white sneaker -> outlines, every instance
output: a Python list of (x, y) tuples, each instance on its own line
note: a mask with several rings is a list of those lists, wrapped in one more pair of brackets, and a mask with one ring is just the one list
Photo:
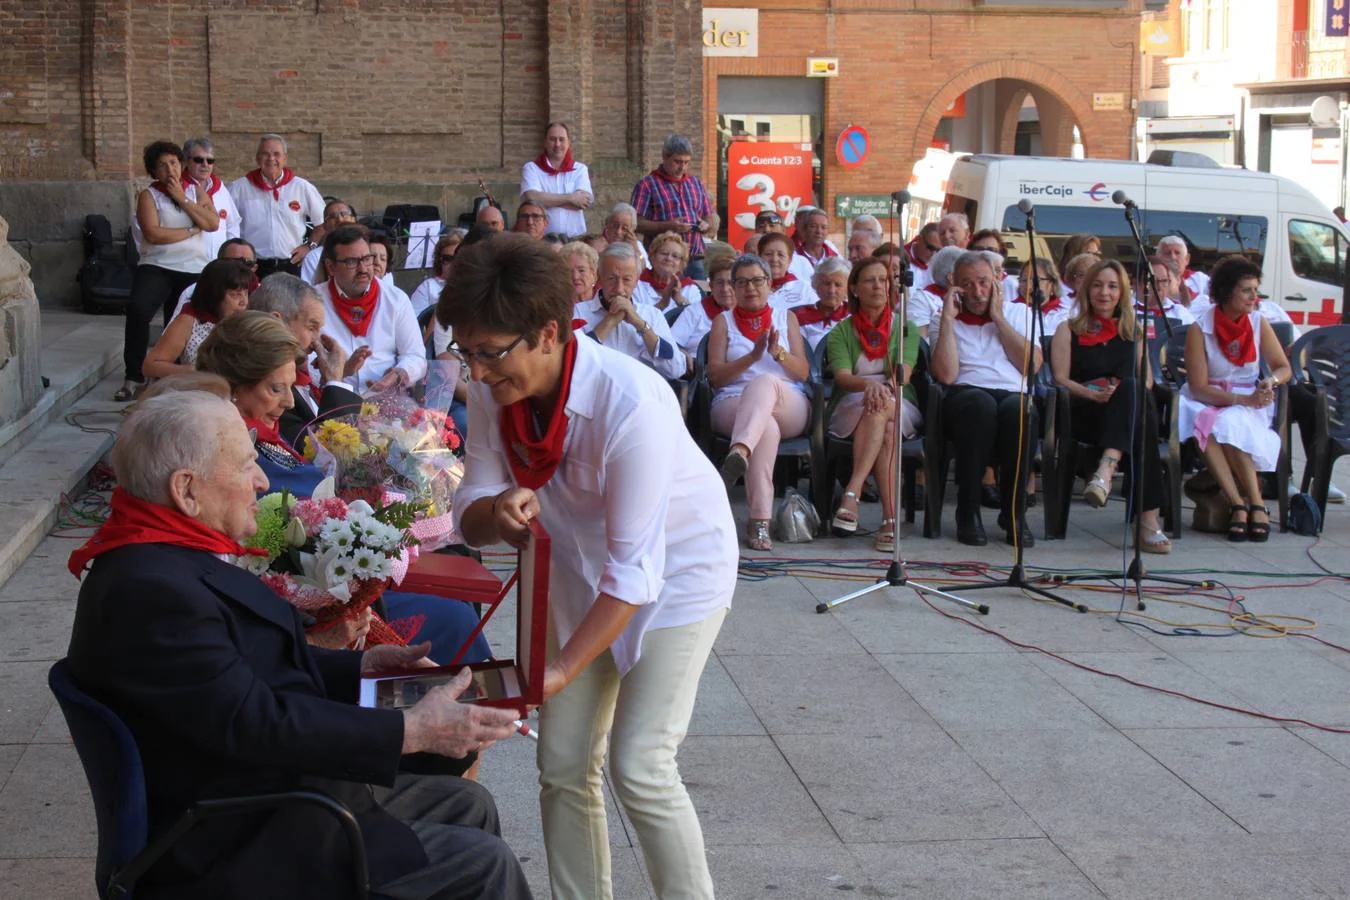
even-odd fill
[(1328, 489), (1327, 502), (1340, 504), (1346, 502), (1346, 494), (1333, 483), (1330, 483)]

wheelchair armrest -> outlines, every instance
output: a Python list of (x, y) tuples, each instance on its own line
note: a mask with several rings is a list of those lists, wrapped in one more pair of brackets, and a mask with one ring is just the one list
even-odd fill
[(346, 836), (352, 853), (351, 867), (358, 898), (364, 900), (369, 890), (368, 867), (365, 848), (359, 826), (354, 816), (344, 805), (323, 793), (311, 789), (199, 801), (182, 814), (177, 821), (125, 866), (113, 874), (108, 883), (108, 898), (129, 897), (136, 881), (200, 821), (218, 816), (262, 811), (293, 803), (313, 805), (328, 811), (337, 818), (340, 827)]

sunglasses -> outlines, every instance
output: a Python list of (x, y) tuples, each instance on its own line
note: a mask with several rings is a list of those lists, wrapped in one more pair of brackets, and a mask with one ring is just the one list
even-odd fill
[(212, 157), (208, 157), (194, 156), (190, 159), (197, 164), (209, 165), (213, 165), (216, 160)]

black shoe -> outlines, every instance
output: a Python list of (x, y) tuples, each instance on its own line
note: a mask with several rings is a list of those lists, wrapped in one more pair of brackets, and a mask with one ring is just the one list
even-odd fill
[[(1026, 549), (1034, 547), (1035, 543), (1034, 535), (1024, 519), (1019, 524), (1016, 536), (1020, 541), (1022, 548)], [(1010, 545), (1015, 545), (1014, 533), (1011, 529), (1005, 527), (1005, 542)]]
[(1000, 509), (1002, 505), (1001, 497), (1001, 493), (997, 485), (986, 484), (981, 486), (981, 507), (991, 509)]
[(957, 515), (958, 527), (957, 531), (958, 541), (962, 544), (970, 546), (986, 546), (988, 542), (987, 537), (978, 513), (970, 516)]

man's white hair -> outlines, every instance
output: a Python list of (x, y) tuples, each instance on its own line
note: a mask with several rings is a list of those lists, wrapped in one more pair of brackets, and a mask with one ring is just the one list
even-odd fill
[(970, 229), (970, 225), (969, 220), (966, 214), (961, 212), (952, 212), (945, 214), (942, 218), (943, 220), (952, 219), (959, 222), (969, 233)]
[(616, 215), (623, 215), (629, 218), (634, 226), (636, 226), (638, 216), (636, 208), (630, 204), (625, 202), (621, 202), (614, 205), (607, 218), (607, 221), (613, 220)]
[(184, 468), (202, 474), (210, 473), (218, 460), (221, 426), (232, 421), (241, 422), (236, 408), (219, 396), (203, 391), (186, 391), (162, 394), (139, 403), (123, 422), (110, 456), (118, 485), (133, 496), (147, 501), (161, 503), (167, 501), (169, 479), (173, 472)]
[(852, 224), (852, 229), (853, 233), (863, 231), (872, 234), (879, 239), (884, 235), (882, 226), (880, 222), (875, 216), (868, 214), (863, 214), (854, 218)]
[(1165, 246), (1169, 246), (1174, 245), (1179, 246), (1184, 250), (1189, 251), (1186, 242), (1182, 237), (1176, 235), (1167, 235), (1160, 239), (1157, 246), (1160, 249)]
[(625, 241), (618, 241), (609, 244), (599, 255), (600, 262), (611, 258), (632, 261), (636, 268), (640, 262), (637, 252), (631, 244)]
[(282, 135), (274, 133), (264, 133), (259, 140), (259, 150), (261, 150), (263, 144), (269, 141), (275, 141), (280, 143), (283, 148), (283, 152), (289, 153), (288, 141)]
[(934, 282), (941, 286), (948, 286), (950, 277), (956, 266), (959, 259), (967, 252), (962, 248), (954, 246), (948, 246), (934, 253), (930, 258), (928, 264), (928, 270)]
[(995, 251), (989, 250), (978, 250), (977, 252), (981, 254), (989, 263), (992, 270), (996, 273), (1001, 270), (1004, 264), (1004, 257)]
[(827, 277), (841, 273), (847, 276), (851, 271), (853, 265), (845, 259), (837, 256), (828, 257), (819, 264), (815, 269), (812, 276), (811, 283), (813, 288), (817, 287)]

